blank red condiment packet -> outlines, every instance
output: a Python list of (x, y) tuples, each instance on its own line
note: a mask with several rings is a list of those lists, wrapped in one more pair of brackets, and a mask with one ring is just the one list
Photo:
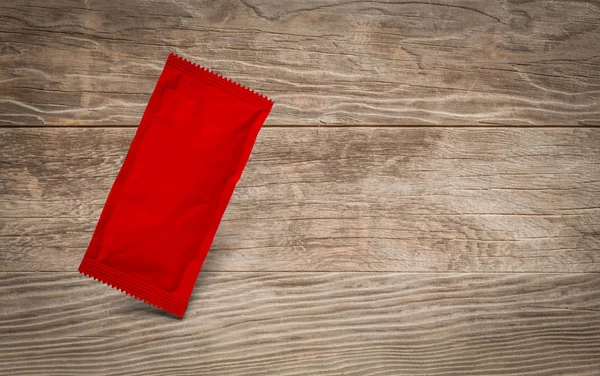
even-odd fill
[(181, 317), (185, 313), (193, 288), (227, 205), (249, 157), (258, 133), (274, 104), (271, 100), (234, 82), (175, 55), (170, 54), (145, 111), (120, 171), (109, 194), (89, 246), (79, 268), (79, 272), (112, 286), (130, 295)]

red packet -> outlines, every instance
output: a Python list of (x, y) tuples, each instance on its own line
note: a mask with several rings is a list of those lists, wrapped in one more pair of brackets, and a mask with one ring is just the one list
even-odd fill
[(89, 246), (79, 267), (79, 272), (112, 286), (132, 296), (180, 317), (184, 315), (190, 296), (223, 214), (249, 157), (257, 135), (274, 104), (271, 100), (234, 82), (173, 54), (170, 54), (145, 111), (120, 171), (109, 194)]

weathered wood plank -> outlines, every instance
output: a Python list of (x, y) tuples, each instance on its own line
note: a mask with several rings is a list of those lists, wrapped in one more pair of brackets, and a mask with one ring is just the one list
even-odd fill
[[(566, 128), (555, 129), (371, 128), (317, 129), (268, 128), (261, 131), (250, 161), (230, 203), (204, 268), (208, 271), (362, 271), (600, 272), (600, 129)], [(78, 129), (0, 128), (0, 271), (71, 271), (76, 270), (135, 130), (111, 128)]]
[(88, 125), (92, 124), (137, 125), (169, 50), (174, 51), (271, 96), (277, 102), (267, 124), (309, 125), (372, 124), (477, 124), (600, 125), (600, 4), (596, 1), (521, 1), (501, 2), (456, 0), (434, 2), (343, 1), (277, 2), (253, 1), (142, 1), (6, 0), (0, 3), (0, 124)]
[(291, 375), (308, 374), (331, 375), (507, 375), (595, 375), (600, 367), (600, 274), (538, 274), (518, 275), (494, 274), (298, 273), (208, 273), (202, 272), (185, 318), (177, 320), (105, 286), (73, 273), (0, 273), (0, 374), (78, 375), (82, 374), (115, 375), (233, 375)]

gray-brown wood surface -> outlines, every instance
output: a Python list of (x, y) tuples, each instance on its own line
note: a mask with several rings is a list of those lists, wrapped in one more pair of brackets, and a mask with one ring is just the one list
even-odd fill
[[(191, 1), (6, 1), (0, 2), (0, 375), (600, 375), (600, 1)], [(223, 219), (183, 320), (178, 320), (76, 272), (149, 97), (170, 50), (268, 95), (276, 102)]]
[(315, 1), (240, 0), (210, 1), (35, 0), (27, 1), (4, 0), (0, 5), (0, 58), (2, 62), (0, 123), (7, 125), (71, 125), (92, 124), (112, 125), (137, 124), (169, 51), (174, 51), (268, 95), (278, 102), (267, 122), (280, 125), (350, 124), (385, 125), (393, 124), (456, 125), (474, 124), (547, 125), (600, 125), (600, 2), (596, 1)]

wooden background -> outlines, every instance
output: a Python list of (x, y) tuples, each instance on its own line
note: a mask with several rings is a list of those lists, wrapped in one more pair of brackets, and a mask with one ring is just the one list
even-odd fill
[[(5, 0), (0, 3), (0, 375), (600, 375), (600, 1), (435, 1), (145, 1)], [(170, 50), (270, 96), (276, 102), (225, 215), (183, 321), (179, 320), (78, 274), (76, 270), (155, 83)]]

